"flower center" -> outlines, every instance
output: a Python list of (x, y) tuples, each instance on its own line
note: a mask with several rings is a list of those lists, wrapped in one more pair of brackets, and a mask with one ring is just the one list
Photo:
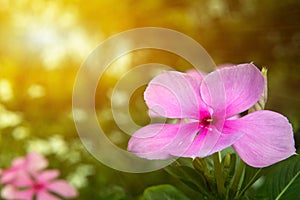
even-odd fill
[(44, 189), (45, 185), (44, 187), (44, 184), (40, 183), (34, 183), (33, 185), (33, 189), (37, 191)]
[(209, 125), (210, 127), (210, 125), (213, 121), (213, 119), (209, 116), (202, 118), (199, 122), (199, 127), (202, 128), (206, 128), (210, 130)]

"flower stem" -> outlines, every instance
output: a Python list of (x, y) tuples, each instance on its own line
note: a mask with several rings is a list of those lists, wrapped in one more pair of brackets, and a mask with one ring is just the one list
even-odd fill
[(212, 155), (214, 163), (214, 170), (217, 186), (218, 193), (223, 197), (225, 193), (225, 189), (224, 184), (223, 176), (222, 172), (221, 167), (219, 156), (219, 152), (217, 152)]
[(209, 178), (210, 174), (208, 168), (207, 169), (207, 164), (205, 160), (205, 158), (198, 158), (198, 157), (194, 159), (193, 163), (196, 170), (202, 172), (205, 176), (205, 177)]
[(245, 166), (244, 162), (240, 159), (240, 160), (237, 170), (236, 174), (232, 183), (232, 192), (235, 196), (235, 194), (238, 195), (238, 193), (237, 193), (241, 177), (243, 173), (244, 167)]

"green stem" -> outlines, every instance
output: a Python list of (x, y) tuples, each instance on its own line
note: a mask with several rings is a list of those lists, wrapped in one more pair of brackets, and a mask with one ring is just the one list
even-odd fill
[(209, 171), (207, 167), (207, 162), (206, 164), (205, 158), (198, 158), (198, 157), (193, 160), (195, 161), (193, 161), (196, 166), (196, 168), (195, 166), (196, 170), (200, 171), (208, 178), (210, 175)]
[(258, 176), (261, 176), (259, 175), (262, 169), (260, 168), (251, 179), (241, 191), (236, 195), (238, 200), (248, 188), (256, 181)]
[(234, 196), (235, 194), (238, 195), (237, 193), (241, 177), (243, 173), (244, 169), (245, 163), (240, 159), (239, 165), (238, 166), (237, 171), (232, 184), (232, 192)]
[(222, 172), (221, 167), (219, 156), (219, 152), (217, 152), (212, 155), (214, 163), (214, 170), (217, 186), (218, 193), (223, 197), (225, 193), (225, 189), (224, 184), (223, 176)]

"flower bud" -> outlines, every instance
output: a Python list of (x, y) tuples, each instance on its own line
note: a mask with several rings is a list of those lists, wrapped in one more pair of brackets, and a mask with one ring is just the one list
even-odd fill
[(225, 169), (229, 169), (230, 168), (231, 156), (229, 153), (227, 153), (224, 158), (224, 167)]

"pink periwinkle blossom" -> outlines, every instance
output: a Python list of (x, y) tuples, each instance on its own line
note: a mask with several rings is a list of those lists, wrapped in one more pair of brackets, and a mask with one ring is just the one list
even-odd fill
[(240, 64), (235, 66), (224, 66), (206, 75), (194, 71), (186, 73), (182, 73), (174, 71), (165, 72), (155, 77), (149, 84), (144, 94), (145, 101), (149, 109), (150, 116), (157, 116), (169, 118), (179, 119), (178, 124), (151, 124), (143, 127), (134, 133), (128, 144), (128, 150), (137, 156), (149, 159), (166, 159), (174, 157), (205, 157), (222, 150), (230, 146), (232, 146), (244, 162), (253, 167), (266, 167), (287, 158), (295, 153), (293, 134), (292, 127), (287, 118), (280, 114), (269, 110), (262, 110), (253, 112), (239, 118), (239, 114), (251, 108), (262, 96), (265, 84), (265, 80), (263, 76), (254, 64)]
[(57, 179), (59, 175), (59, 170), (48, 170), (44, 169), (49, 165), (47, 161), (44, 157), (39, 154), (35, 153), (30, 153), (25, 157), (17, 158), (12, 162), (12, 166), (7, 169), (2, 171), (0, 182), (4, 186), (1, 192), (1, 196), (5, 199), (12, 200), (30, 200), (34, 199), (39, 200), (58, 200), (62, 198), (73, 198), (78, 195), (76, 189), (63, 180)]

